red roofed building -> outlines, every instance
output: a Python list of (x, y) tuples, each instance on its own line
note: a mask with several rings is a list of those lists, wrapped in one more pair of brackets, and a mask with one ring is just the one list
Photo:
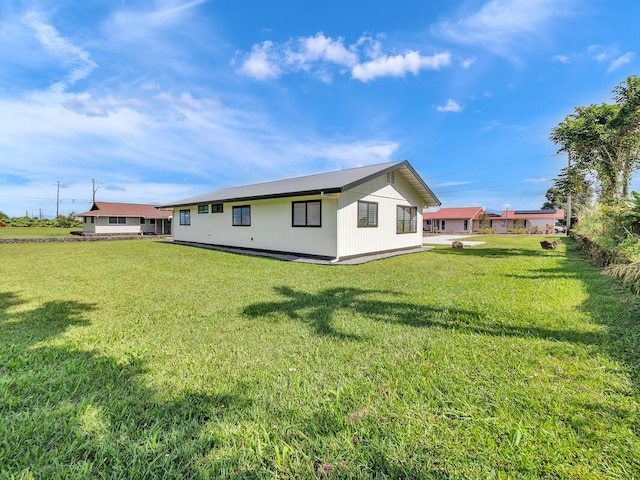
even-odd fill
[(95, 202), (90, 210), (76, 215), (83, 218), (83, 234), (100, 234), (104, 235), (115, 234), (155, 234), (160, 235), (171, 234), (171, 228), (172, 210), (159, 210), (155, 205), (149, 204), (119, 203), (109, 202)]
[(433, 233), (471, 233), (474, 228), (474, 220), (477, 220), (483, 212), (483, 208), (478, 206), (473, 207), (447, 208), (442, 208), (434, 212), (423, 212), (423, 231)]
[(508, 233), (511, 229), (523, 228), (527, 230), (531, 233), (554, 233), (558, 220), (563, 220), (565, 216), (564, 209), (550, 209), (548, 210), (504, 210), (500, 216), (490, 216), (491, 226), (497, 233)]
[(506, 210), (499, 214), (484, 211), (481, 207), (462, 207), (460, 208), (443, 208), (434, 212), (423, 212), (423, 231), (431, 233), (472, 233), (479, 229), (481, 217), (485, 215), (489, 227), (497, 233), (508, 233), (513, 229), (523, 228), (532, 233), (553, 233), (557, 231), (557, 223), (564, 218), (565, 213), (563, 209), (537, 210)]

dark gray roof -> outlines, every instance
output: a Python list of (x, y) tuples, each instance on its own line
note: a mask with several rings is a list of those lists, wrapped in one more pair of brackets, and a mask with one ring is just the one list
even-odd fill
[(320, 193), (335, 193), (342, 192), (391, 171), (398, 171), (420, 194), (426, 206), (439, 206), (440, 202), (435, 195), (406, 160), (312, 175), (256, 184), (228, 188), (164, 204), (158, 208), (174, 207), (221, 202), (232, 202), (319, 194)]

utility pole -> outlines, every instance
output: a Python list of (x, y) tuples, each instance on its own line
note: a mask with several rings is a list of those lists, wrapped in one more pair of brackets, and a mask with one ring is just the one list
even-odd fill
[[(571, 225), (572, 207), (572, 200), (571, 191), (570, 189), (567, 195), (566, 230), (566, 235), (568, 236)], [(568, 163), (567, 172), (569, 173), (571, 165), (571, 153), (568, 153)]]
[(59, 214), (59, 203), (60, 203), (59, 199), (60, 181), (57, 181), (57, 190), (56, 209), (56, 218), (58, 218)]
[(95, 203), (95, 197), (97, 190), (96, 186), (95, 185), (95, 179), (92, 179), (92, 201), (94, 205)]

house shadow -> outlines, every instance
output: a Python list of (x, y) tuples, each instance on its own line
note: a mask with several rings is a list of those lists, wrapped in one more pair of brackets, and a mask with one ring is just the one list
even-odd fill
[(212, 418), (233, 421), (237, 413), (251, 405), (241, 385), (231, 386), (219, 392), (184, 392), (167, 399), (145, 384), (146, 361), (140, 357), (122, 361), (96, 352), (79, 349), (64, 340), (64, 334), (69, 328), (90, 325), (85, 315), (96, 307), (87, 303), (68, 301), (50, 301), (30, 310), (19, 296), (11, 292), (2, 292), (0, 296), (0, 378), (5, 391), (0, 397), (0, 470), (11, 477), (59, 478), (63, 477), (84, 478), (104, 477), (117, 478), (193, 478), (198, 476), (197, 459), (206, 456), (218, 439), (210, 434), (203, 434), (202, 429)]

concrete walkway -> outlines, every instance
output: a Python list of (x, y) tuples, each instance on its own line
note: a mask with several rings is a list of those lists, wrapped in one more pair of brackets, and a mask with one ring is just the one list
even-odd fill
[(461, 241), (465, 247), (470, 247), (480, 245), (486, 243), (483, 241), (472, 241), (462, 240), (464, 239), (478, 237), (475, 235), (463, 235), (441, 234), (435, 235), (429, 235), (423, 237), (423, 243), (430, 245), (448, 245), (450, 246), (453, 241)]

